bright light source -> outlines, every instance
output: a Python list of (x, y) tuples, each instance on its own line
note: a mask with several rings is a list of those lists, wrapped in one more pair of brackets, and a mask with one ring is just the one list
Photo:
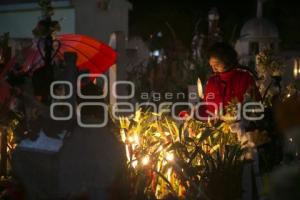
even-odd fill
[(167, 136), (171, 135), (170, 134), (170, 133), (166, 131), (166, 132), (163, 133)]
[(138, 162), (139, 161), (135, 160), (131, 162), (133, 163), (131, 164), (133, 168), (137, 168), (136, 167), (138, 163)]
[(149, 156), (145, 156), (142, 160), (142, 163), (145, 167), (145, 165), (149, 164), (150, 159)]
[(161, 133), (159, 132), (157, 132), (153, 134), (157, 137), (161, 137)]
[(300, 68), (299, 63), (296, 59), (294, 62), (294, 71), (293, 69), (294, 78), (297, 78), (300, 74)]
[(134, 137), (130, 136), (129, 135), (128, 140), (131, 144), (132, 143), (134, 142)]
[(122, 129), (121, 132), (121, 138), (122, 142), (124, 142), (125, 144), (126, 138), (126, 134), (124, 129)]
[(131, 158), (129, 148), (127, 144), (126, 147), (126, 154), (127, 160), (130, 160)]
[(159, 152), (163, 150), (163, 146), (161, 144), (157, 150)]
[(160, 51), (159, 50), (155, 50), (154, 52), (153, 50), (153, 56), (158, 57), (160, 56)]
[(137, 134), (134, 134), (133, 139), (133, 141), (136, 143), (134, 144), (139, 144), (139, 138)]
[(174, 159), (174, 154), (172, 153), (166, 153), (166, 160), (171, 161), (175, 160)]

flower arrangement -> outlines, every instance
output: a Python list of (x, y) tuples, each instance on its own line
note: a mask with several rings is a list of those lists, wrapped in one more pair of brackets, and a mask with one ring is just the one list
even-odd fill
[[(135, 113), (134, 118), (130, 120), (124, 117), (120, 118), (119, 123), (120, 133), (119, 138), (125, 146), (131, 189), (131, 199), (236, 199), (240, 197), (241, 193), (241, 177), (242, 167), (244, 162), (243, 149), (235, 134), (231, 132), (229, 124), (224, 122), (206, 123), (190, 119), (179, 122), (172, 119), (168, 116), (160, 113), (143, 112), (140, 110)], [(219, 192), (214, 192), (217, 187)]]
[(261, 51), (256, 57), (256, 69), (259, 79), (257, 83), (259, 86), (259, 90), (263, 99), (262, 98), (263, 101), (266, 106), (270, 106), (272, 105), (273, 97), (275, 97), (281, 93), (281, 78), (284, 71), (284, 67), (285, 67), (280, 57), (275, 54), (271, 49), (266, 48)]
[(268, 73), (266, 74), (273, 76), (278, 76), (282, 75), (283, 71), (283, 67), (284, 67), (283, 63), (279, 57), (275, 55), (275, 54), (271, 49), (265, 48), (258, 54), (256, 58), (257, 60), (257, 66), (258, 64), (257, 70), (260, 76), (261, 75)]

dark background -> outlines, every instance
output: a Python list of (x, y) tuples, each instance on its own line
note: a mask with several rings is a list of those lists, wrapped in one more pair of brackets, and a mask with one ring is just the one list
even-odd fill
[[(139, 35), (147, 40), (151, 34), (154, 34), (160, 31), (164, 34), (165, 41), (170, 38), (170, 32), (165, 23), (168, 22), (176, 32), (178, 39), (182, 40), (185, 46), (188, 47), (191, 41), (195, 27), (196, 22), (200, 19), (200, 31), (205, 32), (207, 28), (207, 15), (210, 8), (215, 7), (218, 9), (220, 16), (220, 26), (225, 40), (237, 39), (242, 26), (246, 21), (256, 16), (257, 0), (242, 0), (238, 1), (234, 0), (200, 0), (196, 1), (188, 0), (183, 0), (179, 1), (173, 0), (129, 0), (133, 5), (133, 9), (130, 14), (130, 31), (131, 35)], [(263, 16), (278, 26), (281, 42), (281, 48), (286, 49), (300, 49), (300, 2), (289, 0), (267, 0), (264, 4)]]

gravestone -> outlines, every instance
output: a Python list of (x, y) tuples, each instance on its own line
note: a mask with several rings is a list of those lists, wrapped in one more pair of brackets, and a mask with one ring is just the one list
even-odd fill
[[(119, 173), (125, 163), (125, 153), (123, 149), (123, 145), (118, 142), (111, 130), (111, 125), (101, 128), (81, 128), (75, 123), (77, 118), (73, 117), (70, 121), (63, 122), (67, 126), (61, 126), (61, 122), (49, 119), (41, 127), (38, 138), (34, 141), (26, 139), (21, 142), (13, 152), (12, 164), (13, 172), (16, 177), (24, 187), (26, 194), (28, 200), (47, 200), (70, 199), (75, 196), (85, 194), (89, 200), (108, 199), (109, 194), (108, 190), (116, 180)], [(73, 95), (68, 99), (60, 101), (72, 104), (75, 114), (76, 102), (76, 82), (78, 73), (75, 65), (76, 61), (76, 55), (70, 52), (64, 54), (66, 66), (62, 73), (57, 72), (56, 79), (71, 82), (73, 86)], [(56, 133), (49, 135), (54, 137), (49, 137), (48, 131)], [(89, 116), (80, 116), (88, 120)], [(59, 130), (58, 126), (65, 127)], [(67, 130), (63, 129), (67, 127)]]
[(15, 174), (24, 186), (29, 200), (64, 199), (85, 193), (90, 200), (108, 199), (108, 189), (116, 179), (125, 161), (123, 147), (116, 139), (108, 127), (102, 128), (84, 128), (76, 127), (71, 136), (64, 139), (64, 144), (58, 152), (39, 151), (32, 149), (25, 149), (18, 146), (13, 154), (13, 169)]

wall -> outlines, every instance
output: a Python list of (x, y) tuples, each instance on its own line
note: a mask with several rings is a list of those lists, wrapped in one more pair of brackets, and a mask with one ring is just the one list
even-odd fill
[[(40, 18), (41, 14), (39, 7), (35, 3), (29, 4), (20, 4), (5, 6), (0, 6), (0, 34), (6, 32), (10, 32), (10, 37), (15, 38), (32, 38), (32, 30), (36, 25)], [(55, 20), (59, 20), (62, 28), (61, 33), (75, 33), (75, 12), (74, 8), (70, 6), (69, 2), (61, 2), (54, 5), (55, 9), (55, 16), (52, 18)]]
[(109, 5), (108, 10), (102, 10), (98, 8), (96, 0), (74, 0), (72, 1), (76, 11), (75, 16), (76, 14), (76, 33), (89, 35), (104, 42), (108, 44), (109, 40), (111, 34), (116, 31), (120, 31), (124, 33), (127, 38), (128, 34), (128, 29), (129, 13), (128, 13), (132, 6), (125, 0), (111, 0)]

